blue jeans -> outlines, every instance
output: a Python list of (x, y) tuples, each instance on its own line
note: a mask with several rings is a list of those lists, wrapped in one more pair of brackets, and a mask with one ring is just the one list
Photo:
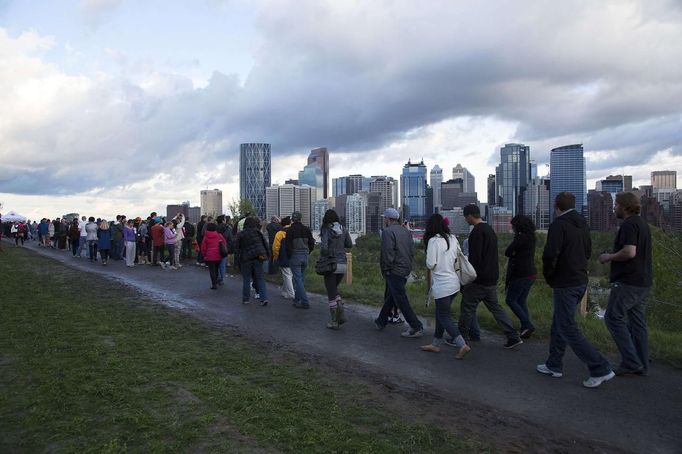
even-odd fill
[(123, 244), (123, 239), (113, 239), (112, 241), (111, 258), (115, 260), (119, 260), (122, 258)]
[(241, 263), (241, 270), (243, 283), (242, 292), (242, 301), (250, 301), (250, 288), (252, 273), (255, 280), (255, 284), (258, 289), (261, 301), (268, 301), (267, 289), (264, 278), (263, 269), (263, 263), (258, 260), (253, 260)]
[(531, 288), (534, 282), (534, 279), (524, 278), (510, 280), (506, 290), (506, 297), (505, 302), (519, 319), (521, 324), (520, 329), (534, 329), (534, 327), (530, 320), (527, 304), (527, 299)]
[(87, 237), (85, 236), (81, 236), (80, 235), (78, 248), (76, 252), (76, 255), (80, 257), (82, 253), (83, 250), (87, 250), (85, 251), (88, 252), (87, 241)]
[(308, 253), (292, 253), (289, 259), (289, 264), (293, 277), (294, 293), (295, 291), (294, 303), (306, 306), (310, 305), (308, 299), (304, 285), (305, 282), (304, 277), (306, 266), (307, 268), (308, 257)]
[(577, 287), (559, 288), (553, 288), (553, 304), (554, 308), (549, 349), (549, 356), (546, 362), (546, 366), (553, 371), (562, 372), (563, 368), (563, 359), (567, 344), (582, 362), (586, 364), (592, 377), (606, 376), (611, 370), (608, 360), (596, 350), (583, 335), (576, 323), (576, 314), (577, 308), (586, 290), (586, 284)]
[(218, 279), (219, 281), (223, 281), (225, 276), (226, 269), (227, 257), (223, 257), (220, 261), (218, 269)]
[(605, 322), (618, 348), (622, 358), (620, 366), (627, 369), (634, 370), (642, 369), (644, 373), (648, 371), (649, 358), (648, 351), (648, 334), (646, 320), (646, 301), (651, 291), (651, 287), (638, 287), (620, 283), (613, 283), (605, 315)]
[(383, 326), (387, 325), (388, 316), (391, 312), (394, 305), (398, 307), (408, 323), (413, 330), (422, 330), (423, 326), (415, 314), (410, 304), (406, 294), (405, 285), (407, 280), (405, 277), (389, 274), (385, 275), (386, 286), (385, 287), (384, 302), (378, 318), (377, 323)]
[(457, 339), (461, 334), (459, 330), (452, 320), (451, 313), (451, 305), (456, 294), (454, 294), (441, 298), (435, 299), (435, 307), (436, 323), (435, 327), (434, 338), (438, 339), (442, 339), (445, 330), (453, 339)]

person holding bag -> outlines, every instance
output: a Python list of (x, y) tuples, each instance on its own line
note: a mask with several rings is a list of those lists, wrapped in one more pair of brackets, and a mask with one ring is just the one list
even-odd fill
[(320, 256), (316, 265), (316, 272), (323, 276), (328, 298), (331, 319), (326, 326), (331, 329), (339, 329), (340, 325), (346, 322), (342, 299), (337, 289), (346, 272), (347, 266), (346, 249), (352, 248), (353, 244), (349, 234), (340, 223), (338, 215), (333, 209), (325, 211), (320, 232), (321, 243)]
[(269, 303), (263, 271), (263, 262), (267, 261), (269, 256), (269, 249), (265, 238), (258, 228), (258, 221), (253, 217), (247, 217), (244, 223), (244, 229), (238, 233), (236, 240), (236, 251), (240, 258), (240, 266), (243, 280), (242, 295), (242, 303), (247, 305), (250, 301), (250, 287), (252, 275), (259, 293), (260, 301), (261, 306), (265, 306)]
[(460, 288), (460, 279), (456, 271), (456, 264), (460, 247), (456, 237), (450, 233), (449, 227), (445, 223), (443, 217), (439, 214), (434, 214), (428, 219), (424, 240), (427, 246), (426, 265), (430, 275), (430, 293), (435, 300), (436, 325), (433, 339), (431, 343), (420, 347), (424, 351), (440, 353), (440, 346), (443, 342), (443, 337), (445, 330), (452, 338), (452, 342), (458, 349), (456, 359), (463, 359), (470, 349), (451, 317), (451, 305)]

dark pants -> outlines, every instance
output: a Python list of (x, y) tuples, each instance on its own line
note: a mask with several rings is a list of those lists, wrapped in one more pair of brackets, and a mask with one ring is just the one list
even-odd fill
[(15, 237), (15, 245), (19, 246), (19, 242), (21, 242), (22, 246), (24, 245), (24, 236), (22, 235), (18, 235), (18, 233)]
[(423, 326), (415, 314), (410, 304), (406, 293), (405, 286), (407, 278), (390, 274), (386, 274), (385, 279), (386, 284), (385, 286), (384, 303), (380, 312), (377, 323), (383, 326), (387, 325), (388, 317), (393, 308), (394, 304), (399, 308), (408, 323), (413, 330), (422, 330)]
[(164, 251), (166, 246), (162, 245), (160, 246), (153, 246), (153, 255), (152, 262), (154, 265), (158, 264), (158, 261), (165, 262)]
[(80, 239), (72, 239), (71, 241), (71, 245), (72, 253), (74, 257), (76, 256), (79, 249), (79, 243)]
[(613, 282), (605, 315), (605, 322), (621, 354), (621, 367), (632, 370), (642, 369), (645, 373), (648, 369), (649, 360), (648, 347), (648, 334), (646, 320), (646, 301), (651, 291), (651, 287), (639, 287)]
[(218, 269), (220, 262), (221, 261), (206, 261), (207, 266), (208, 268), (211, 281), (212, 287), (216, 287), (217, 286), (218, 278)]
[(243, 282), (242, 291), (242, 301), (250, 301), (250, 286), (253, 273), (255, 283), (259, 293), (261, 301), (268, 301), (267, 289), (264, 278), (263, 267), (263, 262), (256, 260), (252, 260), (241, 263), (241, 270)]
[(452, 321), (451, 312), (451, 305), (456, 293), (442, 298), (435, 299), (436, 311), (436, 321), (434, 337), (438, 339), (442, 339), (444, 333), (446, 330), (453, 339), (457, 339), (461, 334), (459, 330)]
[(192, 239), (190, 238), (183, 238), (181, 246), (181, 254), (180, 254), (182, 259), (191, 259), (192, 257), (191, 244), (192, 246)]
[(337, 274), (331, 273), (324, 276), (324, 282), (328, 297), (328, 301), (334, 301), (339, 294), (338, 291), (338, 287), (342, 280), (344, 275), (342, 274)]
[(112, 259), (117, 260), (121, 260), (122, 258), (123, 244), (123, 240), (121, 239), (113, 239), (112, 242), (112, 248), (111, 252), (112, 256)]
[(497, 297), (497, 285), (485, 286), (475, 283), (465, 286), (462, 290), (462, 295), (461, 308), (459, 322), (459, 329), (463, 335), (468, 334), (468, 330), (475, 316), (478, 304), (482, 301), (493, 316), (509, 340), (519, 340), (519, 333), (514, 329), (510, 318), (506, 311), (499, 305)]
[(97, 241), (95, 240), (89, 240), (87, 241), (88, 245), (88, 248), (90, 261), (96, 261), (97, 259)]
[(576, 323), (576, 311), (585, 293), (586, 285), (576, 287), (560, 288), (553, 288), (553, 303), (554, 309), (551, 330), (549, 356), (546, 362), (546, 366), (553, 371), (562, 372), (563, 366), (563, 358), (568, 344), (579, 359), (586, 364), (592, 377), (606, 376), (611, 370), (608, 360), (596, 350), (583, 335)]
[(100, 249), (99, 251), (102, 261), (105, 262), (108, 260), (110, 250), (108, 249)]
[(175, 244), (166, 244), (166, 246), (168, 250), (169, 258), (171, 265), (172, 266), (176, 266), (175, 259)]
[(506, 290), (506, 297), (505, 302), (510, 307), (513, 312), (520, 320), (520, 329), (534, 329), (534, 327), (530, 320), (527, 304), (527, 299), (531, 288), (535, 279), (521, 278), (510, 280)]

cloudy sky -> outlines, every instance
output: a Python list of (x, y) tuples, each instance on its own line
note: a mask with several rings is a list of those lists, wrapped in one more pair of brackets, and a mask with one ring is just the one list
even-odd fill
[(73, 211), (109, 217), (117, 213), (140, 215), (186, 199), (198, 205), (200, 188), (222, 188), (225, 202), (238, 197), (238, 149), (241, 142), (271, 142), (274, 183), (297, 176), (310, 149), (324, 145), (331, 150), (331, 177), (353, 173), (398, 175), (408, 158), (444, 168), (446, 176), (458, 162), (475, 173), (480, 198), (485, 198), (485, 180), (499, 159), (499, 146), (509, 142), (527, 143), (542, 175), (552, 147), (579, 142), (585, 143), (589, 187), (608, 174), (633, 174), (635, 184), (648, 184), (651, 170), (676, 170), (682, 175), (682, 3), (678, 0), (608, 1), (497, 1), (473, 2), (392, 0), (354, 1), (293, 0), (253, 1), (88, 0), (51, 2), (27, 0), (0, 0), (0, 203), (31, 217), (54, 216)]

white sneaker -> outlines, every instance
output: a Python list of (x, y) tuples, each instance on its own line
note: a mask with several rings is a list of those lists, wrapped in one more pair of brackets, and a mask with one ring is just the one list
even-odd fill
[(562, 372), (557, 372), (550, 369), (545, 365), (547, 364), (541, 364), (536, 366), (536, 371), (542, 374), (549, 375), (555, 378), (560, 378), (563, 376)]
[(598, 377), (589, 377), (587, 380), (583, 381), (583, 386), (590, 388), (594, 388), (598, 387), (603, 383), (615, 377), (615, 372), (611, 371), (606, 375)]
[(407, 338), (419, 338), (423, 336), (423, 330), (415, 330), (411, 328), (410, 328), (405, 331), (401, 333), (401, 336)]

